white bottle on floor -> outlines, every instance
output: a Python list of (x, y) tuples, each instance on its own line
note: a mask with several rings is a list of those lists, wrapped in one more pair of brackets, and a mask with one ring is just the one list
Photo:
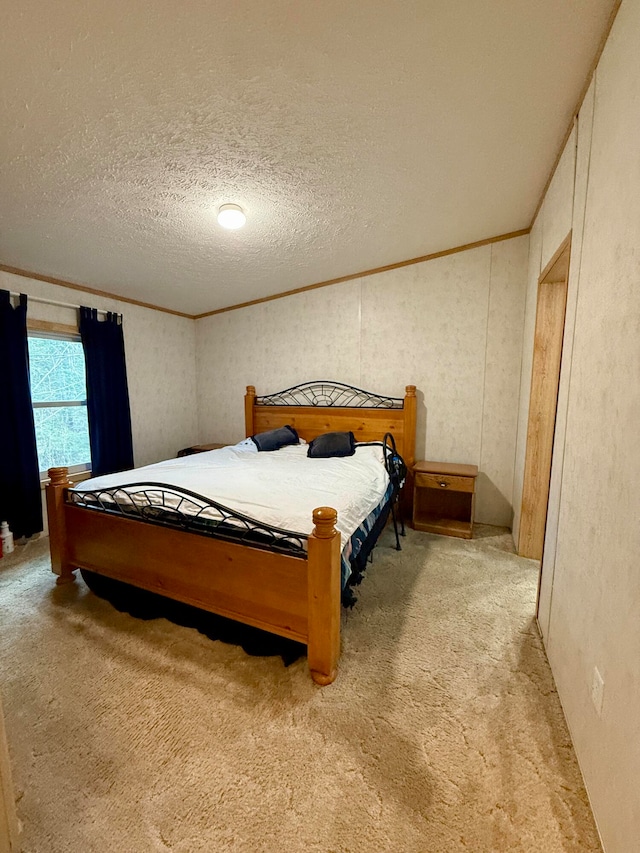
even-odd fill
[(0, 538), (2, 541), (2, 553), (5, 555), (12, 553), (14, 549), (14, 544), (13, 535), (6, 521), (3, 521), (0, 526)]

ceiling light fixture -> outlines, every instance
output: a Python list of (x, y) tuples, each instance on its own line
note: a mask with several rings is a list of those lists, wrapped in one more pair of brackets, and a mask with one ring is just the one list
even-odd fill
[(246, 223), (246, 215), (240, 206), (236, 204), (223, 204), (219, 209), (217, 219), (219, 224), (226, 229), (233, 230), (241, 228)]

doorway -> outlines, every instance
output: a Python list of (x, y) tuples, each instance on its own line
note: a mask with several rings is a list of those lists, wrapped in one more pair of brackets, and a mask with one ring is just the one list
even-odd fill
[(546, 524), (561, 361), (564, 333), (571, 240), (571, 232), (560, 246), (541, 274), (538, 286), (536, 318), (523, 490), (518, 543), (518, 555), (538, 560), (542, 559)]

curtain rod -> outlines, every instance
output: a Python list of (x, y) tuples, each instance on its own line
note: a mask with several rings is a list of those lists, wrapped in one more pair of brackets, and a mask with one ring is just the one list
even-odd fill
[[(53, 300), (42, 297), (27, 295), (28, 300), (38, 303), (72, 309), (79, 309), (82, 305)], [(98, 313), (113, 313), (122, 318), (121, 312), (110, 312), (105, 309), (96, 309)], [(22, 295), (21, 293), (10, 291), (10, 297), (18, 297)]]

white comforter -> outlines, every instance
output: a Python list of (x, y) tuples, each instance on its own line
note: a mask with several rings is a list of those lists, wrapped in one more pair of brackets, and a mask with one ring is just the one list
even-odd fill
[(240, 446), (233, 446), (155, 464), (116, 474), (93, 478), (78, 484), (77, 491), (116, 487), (134, 483), (160, 483), (189, 490), (269, 525), (308, 535), (313, 529), (312, 514), (314, 507), (325, 506), (336, 508), (338, 515), (337, 526), (344, 546), (358, 526), (380, 502), (389, 483), (380, 446), (358, 446), (353, 457), (321, 459), (307, 458), (307, 445), (294, 445), (272, 452), (248, 452)]

